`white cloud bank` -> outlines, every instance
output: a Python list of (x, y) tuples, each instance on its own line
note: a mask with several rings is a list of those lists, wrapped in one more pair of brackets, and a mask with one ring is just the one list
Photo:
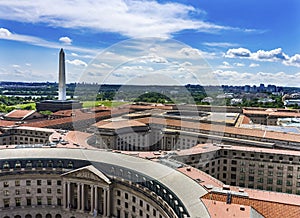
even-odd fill
[(211, 23), (198, 19), (193, 16), (204, 12), (189, 5), (171, 2), (163, 3), (156, 1), (117, 0), (111, 1), (102, 0), (94, 1), (87, 1), (75, 0), (71, 1), (65, 0), (50, 0), (30, 1), (8, 0), (2, 0), (0, 3), (0, 19), (10, 20), (22, 22), (35, 23), (44, 23), (51, 26), (69, 28), (84, 28), (101, 31), (118, 33), (130, 37), (147, 37), (151, 36), (160, 37), (166, 37), (183, 30), (195, 30), (205, 32), (213, 32), (225, 30), (243, 31), (248, 33), (248, 30), (238, 28), (219, 25)]
[[(263, 50), (259, 50), (255, 52), (251, 52), (249, 49), (243, 48), (232, 48), (234, 49), (229, 49), (224, 56), (228, 58), (244, 58), (257, 61), (262, 61), (275, 62), (279, 61), (288, 66), (293, 66), (300, 67), (300, 54), (295, 54), (294, 56), (290, 57), (282, 51), (282, 48), (278, 48), (271, 50), (267, 51)], [(250, 64), (250, 67), (254, 67), (258, 65), (251, 64), (253, 65), (251, 66)]]
[(299, 72), (295, 74), (290, 74), (283, 72), (271, 73), (265, 72), (261, 72), (253, 73), (243, 72), (243, 73), (232, 70), (216, 70), (212, 73), (220, 80), (218, 81), (223, 81), (224, 84), (233, 85), (245, 85), (247, 84), (252, 85), (256, 85), (261, 83), (270, 84), (275, 84), (283, 86), (299, 86), (300, 80), (300, 72)]

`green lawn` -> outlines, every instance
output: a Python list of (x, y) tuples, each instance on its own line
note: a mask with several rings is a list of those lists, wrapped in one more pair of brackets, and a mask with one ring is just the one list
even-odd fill
[(125, 104), (129, 104), (131, 102), (127, 102), (111, 101), (83, 101), (83, 106), (84, 108), (88, 108), (102, 105), (109, 107), (117, 107)]
[(35, 110), (36, 108), (36, 106), (34, 102), (30, 102), (30, 103), (19, 104), (8, 106), (7, 107), (7, 108), (16, 109), (30, 109)]

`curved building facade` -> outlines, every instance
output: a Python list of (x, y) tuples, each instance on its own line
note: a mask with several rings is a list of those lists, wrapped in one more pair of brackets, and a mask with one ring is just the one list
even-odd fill
[(155, 217), (159, 218), (174, 217), (209, 217), (209, 213), (200, 198), (208, 192), (193, 180), (178, 171), (155, 162), (122, 154), (104, 151), (81, 149), (47, 148), (28, 148), (24, 149), (0, 149), (0, 217), (11, 218), (25, 218), (96, 217)]

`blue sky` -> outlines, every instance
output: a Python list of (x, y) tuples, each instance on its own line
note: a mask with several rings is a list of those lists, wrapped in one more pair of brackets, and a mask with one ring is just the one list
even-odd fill
[(300, 86), (300, 2), (296, 0), (246, 0), (242, 0), (162, 1), (105, 0), (93, 1), (42, 0), (34, 1), (0, 0), (0, 81), (57, 81), (58, 61), (59, 48), (64, 47), (66, 54), (67, 82), (75, 82), (82, 81), (103, 83), (162, 84), (222, 84), (237, 85), (266, 83), (287, 86)]

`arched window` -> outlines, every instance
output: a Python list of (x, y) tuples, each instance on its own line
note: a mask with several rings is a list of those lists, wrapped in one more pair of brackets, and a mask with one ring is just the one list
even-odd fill
[(10, 165), (6, 160), (3, 165), (3, 169), (9, 169), (10, 167)]
[(26, 166), (26, 168), (32, 168), (32, 162), (31, 161), (27, 161)]
[(40, 168), (42, 168), (43, 167), (43, 163), (40, 159), (37, 163), (37, 167)]
[(21, 218), (21, 216), (20, 215), (16, 215), (16, 216), (13, 217), (15, 218)]
[(52, 215), (51, 214), (47, 214), (46, 217), (47, 218), (52, 218)]
[(63, 217), (59, 214), (56, 214), (55, 218), (61, 218)]
[(73, 167), (73, 162), (71, 161), (70, 160), (67, 166), (68, 169), (72, 169)]
[(16, 161), (15, 166), (15, 168), (21, 168), (21, 162), (20, 161)]
[(42, 218), (42, 215), (41, 214), (37, 214), (36, 217), (37, 218)]
[(50, 159), (50, 161), (48, 161), (47, 166), (48, 168), (52, 168), (53, 167), (53, 163)]
[(63, 162), (62, 161), (58, 161), (57, 166), (59, 168), (63, 168)]
[(32, 215), (28, 214), (24, 216), (26, 217), (24, 218), (32, 218)]

